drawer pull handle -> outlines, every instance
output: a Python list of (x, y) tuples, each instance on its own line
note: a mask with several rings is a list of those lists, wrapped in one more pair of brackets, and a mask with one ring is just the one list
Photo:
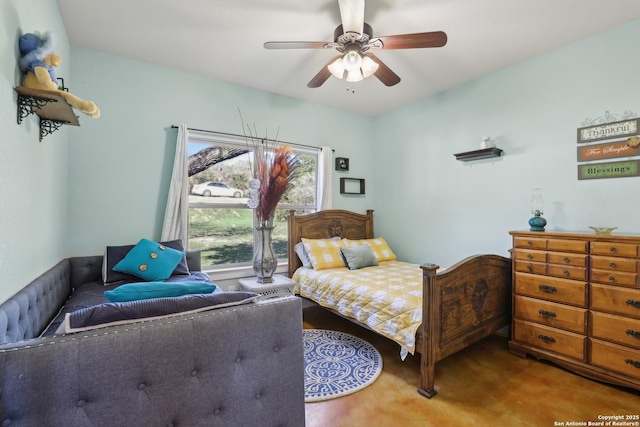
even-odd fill
[(539, 339), (547, 343), (554, 343), (556, 342), (555, 338), (541, 334), (540, 334), (536, 337)]
[[(540, 309), (539, 312), (540, 315), (546, 318), (554, 318), (557, 316), (556, 313)], [(626, 332), (629, 333), (629, 331)]]
[(631, 299), (627, 300), (624, 302), (628, 305), (631, 305), (635, 307), (636, 308), (640, 308), (640, 301), (636, 301)]
[(539, 285), (539, 289), (547, 293), (552, 293), (557, 292), (557, 288), (552, 286), (543, 285)]
[(526, 269), (529, 271), (532, 271), (532, 266), (531, 265), (527, 265)]
[(609, 276), (608, 280), (611, 282), (614, 282), (615, 281), (615, 277), (613, 276)]
[(571, 260), (567, 257), (566, 256), (563, 260), (565, 261), (563, 262), (569, 263), (570, 261)]
[(534, 258), (533, 257), (531, 254), (527, 254), (527, 258), (530, 259)]
[(616, 266), (617, 265), (613, 262), (612, 261), (609, 265), (610, 267), (615, 268)]
[(618, 251), (617, 250), (615, 247), (611, 247), (610, 250), (610, 252), (614, 253)]
[(635, 361), (632, 359), (626, 359), (625, 361), (626, 363), (631, 365), (636, 368), (640, 369), (640, 361)]
[(528, 241), (527, 244), (528, 246), (532, 246), (533, 245), (532, 241)]
[(626, 332), (627, 335), (630, 335), (634, 337), (635, 338), (640, 339), (640, 331), (635, 331), (631, 329), (628, 329)]
[(569, 276), (570, 274), (571, 273), (567, 270), (564, 270), (563, 273), (565, 276)]

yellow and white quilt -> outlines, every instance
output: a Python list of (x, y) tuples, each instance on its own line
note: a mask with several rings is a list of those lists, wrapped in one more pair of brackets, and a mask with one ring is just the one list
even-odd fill
[(340, 313), (368, 325), (374, 331), (398, 343), (401, 347), (401, 355), (403, 360), (407, 353), (414, 354), (416, 342), (416, 333), (422, 321), (422, 271), (418, 265), (395, 261), (385, 261), (376, 266), (350, 270), (345, 267), (316, 270), (312, 268), (299, 268), (291, 278), (297, 283), (295, 292), (303, 297), (313, 300), (322, 306), (334, 309)]

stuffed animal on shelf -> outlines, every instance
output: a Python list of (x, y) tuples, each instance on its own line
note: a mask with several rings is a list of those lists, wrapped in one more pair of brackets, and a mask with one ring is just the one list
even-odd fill
[(35, 89), (55, 92), (59, 94), (73, 107), (79, 111), (93, 118), (98, 118), (100, 115), (100, 111), (94, 102), (82, 99), (63, 90), (59, 89), (55, 72), (55, 67), (59, 66), (61, 62), (60, 56), (54, 53), (54, 39), (50, 33), (39, 35), (32, 33), (26, 33), (19, 38), (19, 48), (22, 56), (19, 61), (19, 67), (24, 76), (23, 82), (23, 86)]

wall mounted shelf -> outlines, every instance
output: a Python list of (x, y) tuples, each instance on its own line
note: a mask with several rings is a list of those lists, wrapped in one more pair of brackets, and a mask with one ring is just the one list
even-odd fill
[(465, 152), (454, 154), (456, 160), (465, 161), (469, 161), (482, 159), (495, 157), (499, 157), (504, 150), (494, 147), (472, 151)]
[(39, 140), (42, 141), (43, 137), (52, 133), (63, 125), (67, 125), (80, 126), (78, 118), (74, 113), (72, 108), (59, 93), (18, 86), (15, 89), (18, 94), (17, 111), (17, 123), (21, 124), (22, 120), (32, 114), (39, 116), (40, 122), (39, 126), (40, 130)]
[(365, 179), (355, 178), (340, 178), (340, 194), (365, 194)]

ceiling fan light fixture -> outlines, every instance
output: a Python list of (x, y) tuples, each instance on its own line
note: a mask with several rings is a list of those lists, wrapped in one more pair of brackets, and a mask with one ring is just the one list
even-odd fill
[(379, 64), (374, 61), (374, 60), (367, 56), (365, 56), (362, 61), (362, 66), (361, 66), (363, 78), (367, 78), (374, 74), (378, 70), (379, 66)]
[(347, 74), (346, 81), (349, 82), (356, 82), (360, 81), (364, 79), (363, 75), (360, 70), (361, 69), (357, 69), (352, 71), (348, 71)]
[(344, 76), (345, 68), (343, 63), (343, 59), (344, 58), (340, 57), (335, 60), (335, 61), (328, 65), (328, 69), (335, 78), (342, 79)]
[(344, 67), (348, 72), (352, 72), (359, 71), (362, 65), (363, 60), (361, 55), (355, 50), (349, 50), (343, 57), (343, 63)]

